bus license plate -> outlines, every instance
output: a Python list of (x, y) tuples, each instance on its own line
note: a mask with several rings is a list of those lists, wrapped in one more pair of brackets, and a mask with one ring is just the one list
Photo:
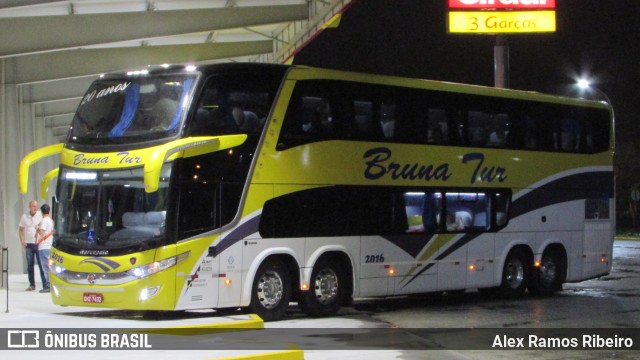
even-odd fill
[(84, 293), (83, 296), (83, 302), (88, 303), (102, 303), (103, 301), (103, 294), (99, 293)]

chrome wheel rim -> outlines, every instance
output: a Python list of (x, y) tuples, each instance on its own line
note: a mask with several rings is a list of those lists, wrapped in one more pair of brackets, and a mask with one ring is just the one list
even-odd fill
[(511, 259), (508, 263), (506, 267), (506, 282), (510, 288), (515, 289), (519, 287), (523, 284), (524, 278), (524, 266), (520, 259)]
[(314, 279), (314, 293), (316, 298), (320, 303), (325, 305), (333, 302), (337, 298), (339, 285), (338, 281), (338, 277), (336, 273), (330, 268), (325, 268), (318, 272)]
[(557, 268), (555, 263), (552, 259), (548, 258), (544, 258), (539, 269), (540, 277), (541, 282), (546, 286), (550, 286), (554, 281), (556, 277)]
[(282, 300), (284, 288), (282, 279), (278, 273), (274, 271), (266, 271), (259, 277), (256, 291), (258, 300), (263, 307), (267, 309), (273, 309), (277, 307)]

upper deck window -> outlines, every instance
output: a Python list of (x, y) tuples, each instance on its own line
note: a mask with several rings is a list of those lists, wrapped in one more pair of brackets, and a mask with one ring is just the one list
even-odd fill
[(277, 147), (282, 150), (301, 145), (325, 140), (343, 140), (438, 145), (484, 148), (494, 148), (588, 154), (606, 151), (610, 148), (611, 114), (605, 109), (576, 105), (540, 101), (533, 98), (529, 100), (477, 94), (331, 80), (304, 80), (298, 81), (291, 97)]
[(216, 74), (207, 79), (201, 92), (198, 96), (196, 110), (187, 127), (187, 134), (191, 136), (238, 134), (260, 134), (265, 124), (282, 79), (282, 74), (268, 71), (252, 72), (240, 72)]
[(158, 75), (144, 74), (144, 75), (113, 77), (98, 80), (93, 83), (79, 105), (69, 132), (68, 142), (78, 144), (90, 144), (131, 143), (176, 136), (181, 128), (189, 97), (195, 80), (196, 74), (182, 74)]

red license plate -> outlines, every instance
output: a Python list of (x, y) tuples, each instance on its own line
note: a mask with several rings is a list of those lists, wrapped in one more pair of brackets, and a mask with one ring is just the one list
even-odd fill
[(84, 293), (83, 296), (83, 302), (88, 303), (102, 303), (103, 301), (103, 294), (99, 293)]

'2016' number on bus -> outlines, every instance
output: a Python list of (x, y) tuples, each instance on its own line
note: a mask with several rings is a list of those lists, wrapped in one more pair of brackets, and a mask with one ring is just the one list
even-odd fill
[(380, 263), (384, 262), (384, 256), (383, 254), (379, 254), (377, 255), (365, 255), (365, 263)]

